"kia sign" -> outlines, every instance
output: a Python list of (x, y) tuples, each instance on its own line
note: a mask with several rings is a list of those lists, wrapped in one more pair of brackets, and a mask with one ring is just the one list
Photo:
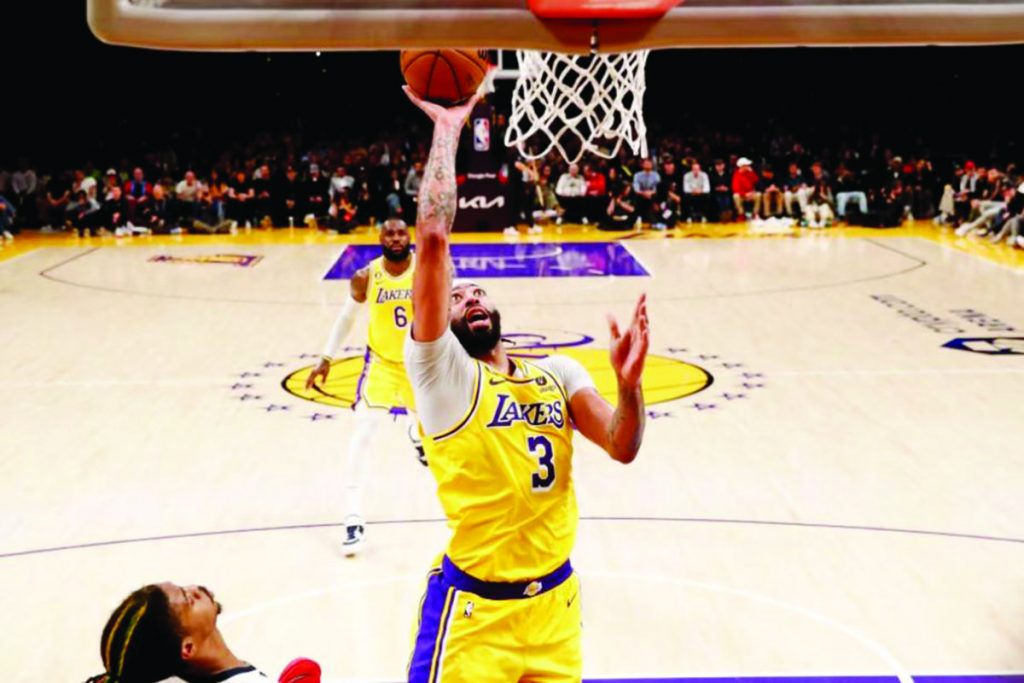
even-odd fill
[(502, 195), (488, 199), (485, 195), (480, 195), (472, 198), (460, 197), (458, 203), (459, 210), (468, 209), (480, 209), (505, 208), (505, 199)]
[(458, 187), (458, 210), (455, 217), (454, 230), (476, 231), (483, 230), (501, 230), (514, 224), (509, 208), (508, 191), (509, 185), (496, 173), (467, 173)]

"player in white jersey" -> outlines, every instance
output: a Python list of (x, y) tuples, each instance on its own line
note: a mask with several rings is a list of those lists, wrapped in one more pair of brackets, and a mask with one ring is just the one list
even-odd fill
[[(100, 650), (105, 672), (89, 679), (88, 683), (155, 683), (173, 676), (194, 683), (206, 681), (221, 683), (268, 683), (271, 679), (247, 662), (240, 659), (229, 649), (217, 625), (217, 618), (223, 609), (208, 589), (202, 586), (182, 586), (167, 582), (145, 586), (133, 592), (112, 612), (102, 633)], [(290, 663), (279, 677), (280, 683), (320, 683), (320, 668), (313, 660), (297, 659)]]

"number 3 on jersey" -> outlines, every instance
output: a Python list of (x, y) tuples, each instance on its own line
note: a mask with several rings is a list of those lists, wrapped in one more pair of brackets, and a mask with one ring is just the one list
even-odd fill
[(536, 492), (545, 492), (551, 489), (555, 481), (554, 451), (550, 440), (544, 436), (530, 436), (527, 441), (528, 448), (531, 454), (539, 459), (540, 472), (532, 474), (532, 489)]
[(405, 308), (401, 306), (397, 306), (394, 310), (394, 321), (397, 328), (405, 328), (408, 324), (408, 320)]

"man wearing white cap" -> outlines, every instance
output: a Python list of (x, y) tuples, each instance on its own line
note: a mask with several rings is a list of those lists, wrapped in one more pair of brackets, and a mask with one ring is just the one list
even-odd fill
[(733, 198), (737, 214), (737, 220), (741, 220), (745, 214), (745, 203), (750, 201), (753, 205), (752, 212), (753, 218), (759, 218), (760, 210), (761, 195), (757, 188), (759, 177), (752, 167), (750, 158), (742, 157), (737, 162), (737, 169), (734, 173), (732, 181)]

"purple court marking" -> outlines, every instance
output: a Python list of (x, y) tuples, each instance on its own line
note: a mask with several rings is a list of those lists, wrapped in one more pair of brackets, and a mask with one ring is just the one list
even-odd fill
[[(621, 276), (650, 276), (647, 271), (623, 244), (608, 242), (593, 243), (493, 244), (451, 244), (452, 257), (458, 277), (494, 278), (499, 277), (588, 277)], [(358, 270), (380, 255), (381, 249), (376, 245), (349, 245), (324, 276), (325, 280), (348, 279)]]
[[(46, 268), (38, 273), (40, 277), (68, 286), (82, 289), (148, 298), (188, 301), (210, 301), (231, 304), (316, 307), (321, 309), (324, 303), (320, 300), (312, 301), (271, 299), (240, 299), (217, 296), (195, 296), (172, 293), (155, 293), (76, 281), (56, 275), (57, 271), (78, 259), (98, 251), (102, 248), (95, 247)], [(927, 266), (927, 262), (876, 242), (872, 239), (863, 239), (868, 243), (901, 255), (914, 262), (913, 266), (876, 275), (848, 280), (790, 287), (762, 289), (727, 293), (668, 295), (659, 298), (660, 302), (728, 299), (799, 292), (822, 290), (900, 277)], [(632, 304), (636, 302), (631, 298), (620, 299), (609, 298), (604, 304)], [(547, 306), (575, 306), (575, 302), (551, 301)]]
[(501, 336), (510, 345), (509, 355), (520, 357), (538, 357), (538, 351), (563, 349), (587, 345), (594, 341), (593, 337), (579, 333), (565, 332), (561, 339), (553, 334), (511, 332)]
[(217, 254), (213, 255), (189, 256), (182, 257), (167, 255), (158, 255), (150, 258), (148, 262), (165, 263), (208, 264), (231, 265), (244, 268), (254, 266), (264, 258), (259, 255), (233, 254)]
[(942, 345), (943, 348), (958, 350), (987, 355), (1024, 355), (1024, 337), (1018, 336), (992, 336), (988, 337), (962, 337), (956, 338)]
[[(762, 526), (900, 534), (1003, 543), (1024, 544), (1024, 538), (905, 528), (788, 521), (717, 518), (701, 518), (581, 516), (579, 521), (596, 522), (624, 522), (695, 523)], [(301, 531), (323, 528), (340, 528), (344, 526), (343, 521), (216, 530), (105, 540), (0, 553), (0, 559), (5, 559), (75, 550), (79, 550), (153, 542), (181, 540), (206, 537), (285, 531)], [(444, 518), (424, 518), (418, 519), (381, 520), (367, 522), (368, 525), (379, 526), (413, 524), (433, 524), (448, 523)]]

